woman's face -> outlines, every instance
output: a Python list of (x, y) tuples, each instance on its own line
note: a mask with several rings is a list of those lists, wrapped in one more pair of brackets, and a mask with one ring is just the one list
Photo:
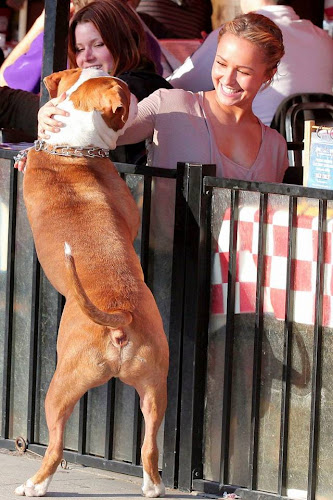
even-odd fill
[(251, 105), (254, 98), (261, 87), (269, 78), (267, 64), (264, 62), (262, 50), (253, 43), (230, 33), (225, 33), (221, 38), (218, 45), (215, 60), (212, 69), (212, 78), (218, 101), (222, 104), (227, 106), (236, 105), (240, 106)]
[(104, 43), (100, 33), (92, 22), (78, 23), (75, 29), (76, 53), (76, 63), (79, 68), (89, 68), (91, 67), (104, 70), (103, 71), (112, 73), (114, 68), (114, 60), (109, 50)]

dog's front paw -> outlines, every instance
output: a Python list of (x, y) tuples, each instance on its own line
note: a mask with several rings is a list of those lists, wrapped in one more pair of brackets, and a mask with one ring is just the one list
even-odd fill
[(20, 496), (24, 496), (25, 494), (25, 483), (21, 485), (15, 489), (15, 494)]
[(144, 480), (143, 481), (142, 492), (144, 496), (150, 498), (163, 497), (165, 494), (165, 487), (162, 481), (161, 480), (159, 484), (154, 484), (149, 475), (144, 470), (143, 472), (143, 476)]
[(42, 482), (38, 484), (35, 484), (29, 479), (23, 484), (15, 489), (15, 494), (20, 496), (35, 497), (40, 497), (45, 496), (47, 490), (52, 478), (52, 476)]

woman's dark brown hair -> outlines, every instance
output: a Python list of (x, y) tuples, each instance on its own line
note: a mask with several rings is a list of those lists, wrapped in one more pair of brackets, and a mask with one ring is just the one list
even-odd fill
[(100, 34), (105, 45), (110, 52), (114, 60), (115, 64), (113, 72), (114, 76), (120, 75), (128, 71), (143, 69), (148, 70), (154, 70), (155, 66), (147, 54), (147, 46), (146, 35), (144, 31), (140, 20), (134, 11), (122, 0), (96, 0), (81, 9), (74, 15), (69, 28), (69, 54), (70, 67), (77, 67), (76, 60), (76, 45), (75, 34), (76, 26), (81, 23), (92, 22)]

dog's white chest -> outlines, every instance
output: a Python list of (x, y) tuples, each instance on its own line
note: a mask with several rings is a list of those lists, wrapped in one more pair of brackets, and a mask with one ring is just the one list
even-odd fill
[(66, 144), (70, 146), (78, 146), (82, 147), (93, 146), (108, 149), (115, 149), (117, 140), (119, 134), (115, 131), (107, 126), (102, 117), (100, 111), (84, 111), (75, 109), (72, 102), (68, 99), (62, 103), (61, 108), (69, 112), (70, 116), (66, 117), (59, 114), (54, 117), (65, 124), (58, 133), (51, 133), (47, 142), (53, 145), (62, 144)]

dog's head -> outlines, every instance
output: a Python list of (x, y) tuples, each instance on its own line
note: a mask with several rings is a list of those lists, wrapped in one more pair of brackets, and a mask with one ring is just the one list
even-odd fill
[[(134, 119), (137, 111), (136, 100), (130, 92), (126, 83), (119, 79), (108, 75), (104, 71), (90, 68), (86, 69), (77, 69), (66, 70), (55, 73), (43, 79), (51, 98), (58, 96), (66, 91), (67, 99), (58, 106), (70, 112), (70, 126), (81, 129), (81, 139), (77, 146), (85, 146), (90, 145), (99, 146), (101, 141), (95, 136), (100, 136), (104, 143), (102, 147), (115, 148), (115, 139), (114, 134), (110, 135), (110, 131), (115, 132), (119, 135), (124, 131), (124, 127), (129, 125)], [(92, 123), (95, 133), (93, 138), (88, 138), (85, 132), (87, 128), (91, 129), (88, 124), (89, 119)], [(64, 144), (64, 139), (54, 134), (51, 142)], [(60, 121), (64, 121), (63, 117), (59, 117)], [(88, 141), (90, 144), (81, 144)], [(109, 130), (105, 130), (105, 125)]]

